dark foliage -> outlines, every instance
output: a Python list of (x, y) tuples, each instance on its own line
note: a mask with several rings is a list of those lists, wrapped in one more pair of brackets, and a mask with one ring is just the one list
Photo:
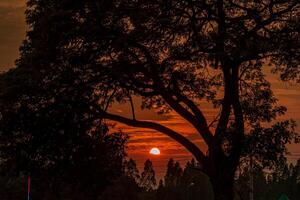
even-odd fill
[(164, 182), (161, 181), (157, 190), (156, 199), (165, 200), (194, 200), (198, 199), (209, 200), (213, 200), (214, 198), (212, 187), (208, 176), (204, 174), (198, 164), (193, 160), (187, 163), (184, 169), (181, 168), (178, 162), (176, 162), (172, 159), (170, 159), (167, 165), (167, 170), (166, 174), (164, 178)]
[(269, 170), (265, 170), (258, 165), (254, 164), (252, 170), (249, 166), (245, 168), (238, 178), (237, 183), (237, 187), (242, 198), (243, 199), (248, 199), (251, 190), (250, 185), (250, 177), (252, 176), (254, 181), (254, 185), (253, 189), (254, 199), (261, 200), (268, 200), (277, 199), (284, 195), (291, 199), (300, 199), (300, 181), (299, 183), (300, 173), (299, 169), (300, 163), (299, 159), (296, 164), (292, 164), (288, 165), (286, 162), (282, 162), (280, 166), (278, 163), (277, 168), (271, 171)]
[(155, 171), (154, 171), (152, 163), (149, 159), (145, 161), (144, 165), (144, 169), (141, 175), (140, 184), (140, 185), (143, 189), (147, 191), (151, 191), (155, 189), (156, 185)]
[[(72, 87), (76, 80), (74, 73), (65, 74), (56, 85), (51, 85), (53, 89), (62, 84), (69, 89), (54, 92), (38, 85), (31, 86), (25, 83), (16, 82), (21, 77), (31, 79), (32, 75), (15, 70), (1, 76), (1, 99), (0, 106), (1, 110), (0, 129), (0, 155), (1, 179), (5, 187), (3, 199), (17, 199), (21, 196), (26, 196), (25, 191), (19, 191), (25, 189), (27, 176), (32, 176), (32, 198), (45, 199), (96, 199), (108, 185), (114, 184), (114, 180), (122, 176), (125, 154), (125, 144), (127, 140), (127, 136), (121, 132), (115, 133), (110, 133), (107, 126), (90, 112), (88, 99), (84, 95), (89, 92), (88, 87), (82, 88), (79, 83), (77, 88)], [(18, 92), (16, 88), (22, 88), (22, 93), (13, 94), (10, 90)]]

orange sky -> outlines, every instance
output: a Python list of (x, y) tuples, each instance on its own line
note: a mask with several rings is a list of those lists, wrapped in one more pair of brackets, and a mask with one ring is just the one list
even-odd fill
[[(167, 160), (171, 157), (179, 161), (183, 164), (192, 157), (183, 147), (182, 147), (167, 137), (154, 131), (143, 129), (130, 128), (118, 123), (117, 128), (127, 129), (125, 130), (130, 136), (128, 151), (130, 157), (134, 158), (138, 163), (140, 169), (144, 161), (149, 157), (153, 162), (159, 178), (164, 172)], [(24, 16), (25, 4), (25, 0), (0, 0), (0, 71), (5, 71), (14, 66), (14, 61), (18, 56), (18, 48), (25, 36), (26, 26)], [(296, 131), (300, 132), (300, 86), (287, 83), (282, 83), (278, 78), (273, 75), (268, 75), (268, 79), (272, 84), (273, 91), (279, 99), (281, 104), (288, 107), (288, 111), (284, 118), (293, 118), (299, 124)], [(203, 149), (205, 149), (205, 145), (203, 145), (202, 140), (188, 124), (173, 112), (166, 116), (157, 116), (154, 112), (137, 110), (137, 119), (154, 120), (178, 131), (192, 140), (196, 143)], [(295, 145), (289, 145), (290, 154), (289, 158), (292, 162), (300, 157), (300, 145)], [(124, 114), (129, 113), (127, 105), (119, 105), (112, 108), (113, 112), (118, 112)], [(207, 107), (203, 109), (209, 121), (212, 119), (215, 113), (211, 108)], [(161, 151), (161, 155), (157, 156), (148, 153), (152, 147), (158, 147)]]

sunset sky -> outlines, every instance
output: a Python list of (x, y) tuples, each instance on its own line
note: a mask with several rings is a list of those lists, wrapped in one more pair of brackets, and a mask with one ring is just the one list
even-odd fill
[[(137, 161), (140, 169), (143, 162), (149, 157), (153, 162), (157, 173), (160, 178), (165, 169), (167, 160), (171, 157), (179, 161), (183, 164), (192, 157), (183, 147), (167, 137), (157, 132), (144, 129), (139, 129), (127, 127), (121, 124), (117, 124), (117, 128), (120, 128), (130, 135), (129, 147), (128, 148), (129, 157), (131, 157)], [(14, 66), (15, 59), (18, 58), (18, 49), (23, 39), (25, 38), (26, 26), (24, 15), (25, 7), (25, 0), (0, 0), (0, 72), (5, 71)], [(300, 86), (289, 83), (282, 83), (276, 76), (268, 74), (268, 79), (272, 84), (273, 90), (279, 100), (280, 104), (287, 106), (288, 111), (284, 118), (292, 118), (297, 121), (298, 124), (297, 131), (300, 132)], [(203, 149), (206, 149), (201, 139), (189, 125), (175, 113), (171, 113), (166, 116), (157, 116), (154, 112), (137, 110), (137, 119), (154, 120), (179, 132), (195, 142)], [(300, 145), (288, 145), (291, 153), (288, 160), (293, 161), (300, 157)], [(115, 112), (126, 115), (129, 113), (129, 109), (128, 105), (117, 105), (112, 108), (113, 112)], [(203, 110), (210, 122), (216, 114), (214, 110), (208, 107), (204, 106)], [(153, 147), (158, 147), (161, 151), (161, 155), (150, 155), (149, 150)]]

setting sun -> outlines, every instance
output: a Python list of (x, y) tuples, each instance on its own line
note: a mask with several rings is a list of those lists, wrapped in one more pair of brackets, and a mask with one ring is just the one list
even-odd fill
[(157, 148), (153, 148), (148, 152), (151, 154), (155, 155), (159, 155), (160, 154), (160, 150)]

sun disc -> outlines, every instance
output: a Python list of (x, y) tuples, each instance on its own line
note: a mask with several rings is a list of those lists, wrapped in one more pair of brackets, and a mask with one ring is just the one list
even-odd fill
[(159, 155), (160, 154), (160, 150), (157, 148), (156, 147), (152, 148), (149, 152), (150, 154), (155, 155)]

